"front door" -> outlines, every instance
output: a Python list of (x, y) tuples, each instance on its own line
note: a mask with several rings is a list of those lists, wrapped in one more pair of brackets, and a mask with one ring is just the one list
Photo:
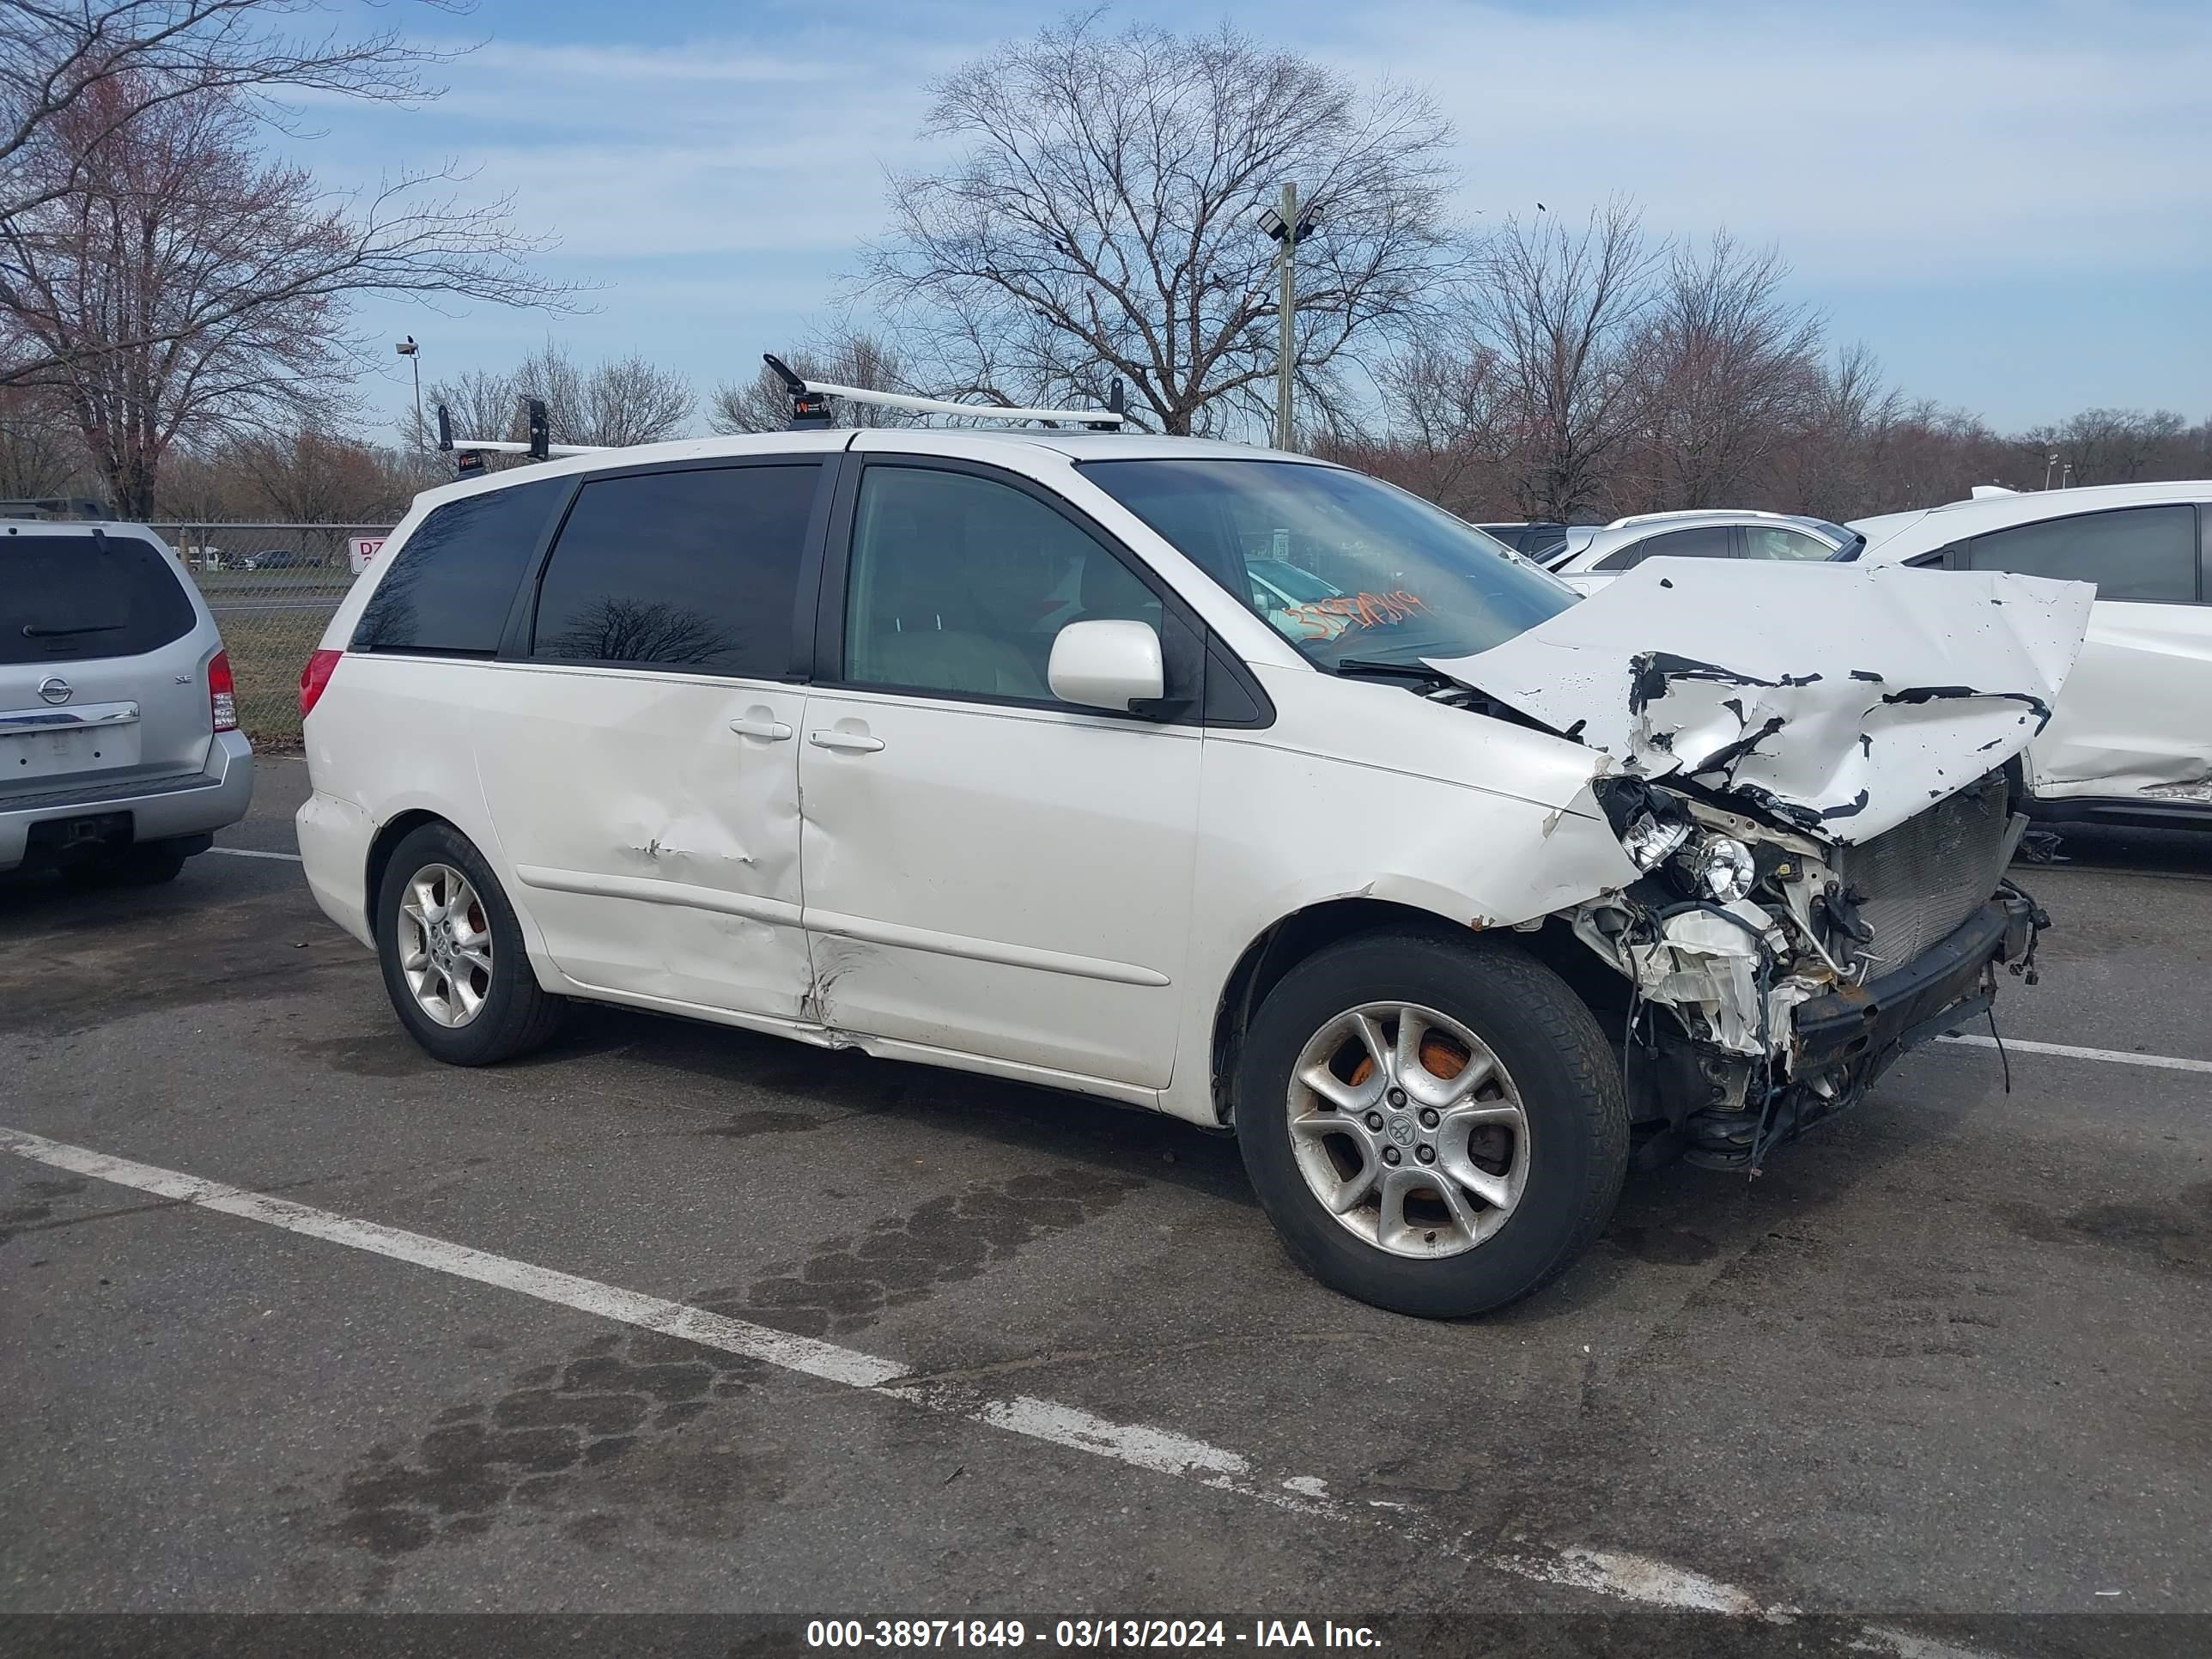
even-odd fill
[(476, 718), (476, 747), (490, 815), (527, 907), (564, 974), (587, 986), (711, 1008), (803, 1020), (811, 975), (800, 916), (798, 738), (806, 696), (791, 676), (797, 581), (826, 469), (812, 456), (781, 463), (668, 468), (596, 477), (582, 486), (544, 565), (526, 653), (490, 672)]
[(809, 696), (799, 755), (807, 926), (815, 948), (822, 1019), (846, 1030), (1146, 1088), (1167, 1085), (1175, 1051), (1190, 901), (1200, 757), (1199, 726), (1079, 708), (1054, 699), (1045, 678), (1054, 635), (1066, 622), (1106, 617), (1162, 623), (1162, 600), (1123, 558), (1039, 489), (976, 470), (884, 458), (867, 462), (854, 502), (834, 672)]

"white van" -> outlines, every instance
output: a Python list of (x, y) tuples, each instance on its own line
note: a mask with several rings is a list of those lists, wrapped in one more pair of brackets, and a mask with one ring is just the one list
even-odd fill
[[(1990, 1006), (1997, 966), (2030, 955), (2039, 913), (2003, 877), (2017, 832), (2002, 774), (2072, 663), (2090, 596), (2076, 585), (1847, 567), (1648, 562), (1587, 601), (1467, 524), (1359, 473), (1283, 453), (1133, 434), (867, 428), (730, 437), (577, 456), (427, 492), (347, 598), (301, 682), (312, 796), (297, 819), (307, 877), (325, 910), (379, 956), (398, 1016), (428, 1052), (459, 1065), (496, 1061), (546, 1041), (567, 999), (593, 999), (1073, 1091), (1235, 1130), (1259, 1196), (1297, 1259), (1331, 1285), (1385, 1307), (1441, 1316), (1495, 1308), (1560, 1273), (1600, 1232), (1633, 1156), (1755, 1166), (1776, 1143), (1856, 1099), (1903, 1048)], [(1247, 562), (1289, 557), (1326, 588), (1324, 628), (1277, 602)]]

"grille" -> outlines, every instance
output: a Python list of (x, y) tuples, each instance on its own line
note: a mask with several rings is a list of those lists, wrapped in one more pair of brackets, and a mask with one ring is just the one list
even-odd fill
[(1990, 896), (2002, 874), (2001, 861), (2008, 823), (2006, 780), (1996, 772), (1864, 844), (1843, 849), (1838, 874), (1863, 896), (1858, 912), (1875, 933), (1864, 952), (1878, 960), (1877, 974), (1905, 965), (1952, 933)]

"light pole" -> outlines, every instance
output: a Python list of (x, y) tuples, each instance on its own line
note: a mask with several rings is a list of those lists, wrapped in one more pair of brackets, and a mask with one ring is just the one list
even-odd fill
[(1318, 220), (1316, 208), (1311, 204), (1301, 210), (1297, 185), (1286, 182), (1282, 188), (1280, 210), (1265, 209), (1259, 222), (1263, 231), (1279, 244), (1279, 356), (1275, 447), (1285, 452), (1294, 447), (1293, 394), (1297, 352), (1295, 329), (1296, 296), (1294, 270), (1296, 244), (1312, 234)]
[(416, 433), (418, 451), (425, 447), (426, 439), (422, 414), (418, 346), (411, 334), (395, 344), (396, 354), (409, 359), (413, 374), (415, 412), (416, 418)]

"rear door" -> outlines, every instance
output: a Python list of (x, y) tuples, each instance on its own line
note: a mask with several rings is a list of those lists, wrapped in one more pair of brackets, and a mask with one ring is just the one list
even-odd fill
[(99, 786), (195, 772), (204, 767), (212, 732), (206, 669), (217, 647), (212, 629), (203, 625), (178, 561), (144, 536), (25, 524), (0, 529), (0, 800), (85, 785)]
[(2106, 798), (2212, 805), (2212, 592), (2206, 590), (2210, 512), (2183, 502), (2045, 520), (1978, 536), (1951, 550), (1954, 566), (2094, 582), (2099, 592), (2083, 650), (2049, 724), (2030, 748), (2033, 793), (2045, 799)]
[(829, 455), (815, 453), (593, 473), (580, 486), (519, 610), (477, 705), (473, 737), (484, 794), (503, 850), (550, 954), (568, 976), (589, 987), (699, 1006), (789, 1019), (806, 1018), (811, 973), (800, 915), (798, 746), (806, 692), (793, 670), (799, 637), (801, 576), (827, 514)]

